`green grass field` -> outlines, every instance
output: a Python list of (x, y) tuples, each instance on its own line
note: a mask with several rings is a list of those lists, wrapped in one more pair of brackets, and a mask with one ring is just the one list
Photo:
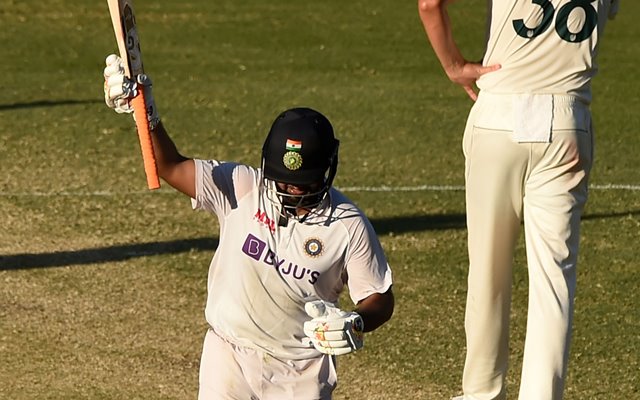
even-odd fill
[[(379, 234), (394, 272), (397, 307), (392, 321), (367, 337), (364, 351), (339, 358), (340, 384), (335, 399), (444, 399), (459, 393), (464, 355), (463, 320), (467, 265), (463, 191), (454, 189), (463, 185), (462, 129), (471, 104), (464, 92), (446, 79), (425, 38), (414, 2), (364, 1), (157, 1), (135, 0), (146, 70), (154, 81), (154, 93), (161, 116), (181, 151), (188, 156), (240, 161), (258, 166), (262, 142), (273, 117), (286, 108), (303, 105), (321, 109), (332, 121), (341, 141), (341, 162), (336, 183), (367, 212)], [(217, 220), (191, 210), (189, 200), (165, 185), (159, 191), (148, 192), (132, 119), (114, 113), (103, 104), (102, 71), (106, 55), (117, 50), (105, 1), (71, 0), (30, 1), (0, 0), (0, 283), (0, 399), (196, 399), (200, 350), (205, 329), (204, 312), (207, 266), (217, 243)], [(625, 1), (618, 19), (609, 25), (600, 56), (601, 70), (594, 83), (593, 113), (597, 129), (596, 160), (591, 181), (593, 188), (584, 219), (573, 342), (565, 399), (640, 399), (640, 297), (638, 293), (640, 206), (639, 86), (636, 77), (640, 57), (639, 2)], [(509, 399), (516, 399), (525, 326), (527, 283), (524, 249), (519, 245), (514, 283), (511, 368), (508, 380)], [(451, 10), (460, 44), (468, 58), (481, 58), (485, 2), (473, 0), (454, 5)], [(417, 187), (425, 184), (454, 190), (366, 191), (355, 187)]]

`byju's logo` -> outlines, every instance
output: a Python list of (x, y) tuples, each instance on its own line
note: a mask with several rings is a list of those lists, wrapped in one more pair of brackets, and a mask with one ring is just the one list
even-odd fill
[(256, 260), (259, 261), (265, 248), (266, 248), (266, 243), (253, 235), (249, 234), (246, 239), (242, 249), (244, 253)]
[(320, 275), (320, 272), (301, 266), (292, 262), (288, 262), (284, 259), (280, 259), (273, 251), (267, 248), (267, 244), (262, 240), (249, 233), (242, 247), (242, 252), (256, 261), (262, 261), (266, 266), (275, 268), (278, 273), (282, 275), (290, 275), (297, 280), (301, 280), (307, 277), (307, 281), (312, 284), (316, 283)]

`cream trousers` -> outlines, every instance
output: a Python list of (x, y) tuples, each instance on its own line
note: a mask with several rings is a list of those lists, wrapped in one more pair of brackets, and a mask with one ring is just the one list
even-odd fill
[(576, 281), (576, 273), (581, 215), (587, 199), (588, 177), (593, 157), (593, 134), (589, 107), (570, 96), (553, 96), (550, 143), (519, 143), (511, 138), (515, 119), (534, 117), (530, 115), (514, 115), (512, 96), (481, 93), (469, 116), (463, 139), (463, 149), (465, 156), (466, 201), (469, 261), (468, 290), (465, 319), (467, 350), (463, 379), (465, 398), (483, 400), (506, 399), (505, 378), (508, 366), (509, 323), (514, 252), (522, 223), (524, 227), (529, 283), (527, 328), (519, 400), (557, 400), (562, 398), (568, 359)]

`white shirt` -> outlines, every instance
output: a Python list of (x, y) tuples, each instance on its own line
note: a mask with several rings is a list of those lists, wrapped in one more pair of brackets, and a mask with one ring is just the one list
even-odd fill
[(501, 64), (502, 68), (497, 71), (483, 75), (477, 82), (478, 88), (494, 93), (521, 93), (566, 94), (578, 96), (588, 103), (592, 100), (590, 82), (597, 71), (596, 57), (598, 45), (601, 39), (607, 17), (612, 18), (618, 10), (618, 0), (594, 0), (584, 2), (573, 0), (513, 0), (489, 0), (489, 35), (483, 65)]
[(207, 321), (217, 333), (234, 343), (242, 346), (261, 349), (277, 357), (288, 359), (300, 359), (316, 357), (321, 354), (303, 342), (303, 323), (310, 319), (304, 311), (304, 302), (320, 299), (336, 303), (346, 281), (352, 301), (356, 303), (372, 294), (386, 292), (392, 284), (392, 274), (374, 230), (362, 212), (340, 192), (332, 188), (323, 206), (309, 214), (304, 223), (290, 217), (286, 226), (278, 226), (279, 211), (277, 206), (266, 198), (261, 186), (261, 171), (245, 165), (215, 161), (195, 160), (196, 172), (196, 198), (192, 200), (193, 208), (209, 211), (217, 215), (220, 225), (219, 245), (211, 262), (208, 277), (208, 293), (205, 313)]

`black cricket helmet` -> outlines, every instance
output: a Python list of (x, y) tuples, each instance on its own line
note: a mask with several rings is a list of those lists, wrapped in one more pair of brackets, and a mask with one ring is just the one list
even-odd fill
[[(333, 128), (328, 119), (318, 111), (308, 108), (292, 108), (281, 113), (274, 121), (262, 148), (262, 166), (264, 179), (304, 187), (319, 187), (319, 189), (302, 196), (293, 196), (280, 192), (279, 197), (298, 197), (297, 206), (314, 206), (320, 203), (331, 186), (337, 171), (339, 141), (335, 138)], [(292, 199), (284, 203), (292, 204)]]

